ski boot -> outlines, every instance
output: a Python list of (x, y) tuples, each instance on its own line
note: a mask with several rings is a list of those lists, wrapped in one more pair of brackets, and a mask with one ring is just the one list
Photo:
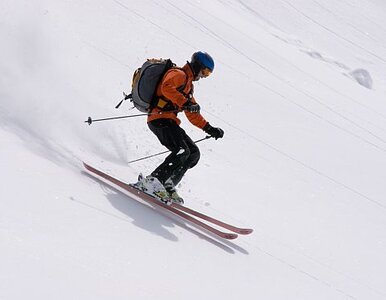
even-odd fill
[(165, 182), (164, 186), (166, 190), (169, 194), (170, 198), (174, 204), (175, 203), (182, 205), (184, 204), (184, 201), (182, 197), (178, 195), (177, 191), (176, 190), (175, 186), (172, 181), (173, 180), (169, 179)]
[(141, 174), (138, 177), (138, 182), (134, 184), (134, 188), (135, 187), (139, 189), (167, 205), (171, 205), (172, 204), (172, 200), (169, 194), (165, 188), (162, 184), (157, 178), (150, 175), (145, 177)]

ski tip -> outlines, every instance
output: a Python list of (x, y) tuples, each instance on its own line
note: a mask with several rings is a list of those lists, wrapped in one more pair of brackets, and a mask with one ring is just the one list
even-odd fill
[(87, 168), (85, 169), (90, 170), (91, 166), (84, 162), (82, 162), (84, 168)]
[(84, 162), (81, 163), (83, 163), (83, 167), (88, 171), (92, 173), (98, 173), (99, 171), (90, 165)]

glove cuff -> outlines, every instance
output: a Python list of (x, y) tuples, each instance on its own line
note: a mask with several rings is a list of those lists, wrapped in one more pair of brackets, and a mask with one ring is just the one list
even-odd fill
[(213, 128), (209, 123), (209, 122), (203, 127), (203, 131), (207, 133), (209, 132), (207, 131), (209, 131)]

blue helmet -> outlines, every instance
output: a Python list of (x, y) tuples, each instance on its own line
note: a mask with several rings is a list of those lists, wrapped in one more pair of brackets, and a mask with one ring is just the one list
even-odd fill
[(195, 74), (197, 74), (202, 70), (206, 68), (210, 70), (210, 72), (213, 72), (214, 68), (214, 61), (213, 59), (208, 53), (199, 51), (200, 52), (195, 52), (192, 56), (191, 61), (190, 63), (192, 67)]

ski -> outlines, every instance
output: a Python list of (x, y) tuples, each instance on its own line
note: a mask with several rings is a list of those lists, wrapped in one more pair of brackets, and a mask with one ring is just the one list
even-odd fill
[(192, 215), (219, 226), (229, 230), (236, 233), (244, 235), (251, 234), (253, 231), (253, 229), (245, 228), (240, 228), (223, 222), (219, 220), (204, 214), (192, 209), (182, 205), (173, 202), (172, 206), (184, 212)]
[(83, 162), (85, 169), (89, 171), (91, 174), (96, 175), (114, 184), (128, 192), (135, 197), (138, 197), (142, 200), (153, 206), (159, 207), (164, 209), (178, 216), (194, 225), (206, 230), (222, 238), (227, 239), (234, 239), (238, 237), (238, 235), (234, 233), (230, 233), (221, 231), (197, 219), (172, 205), (168, 206), (169, 205), (164, 204), (153, 197), (136, 188), (131, 185), (117, 179)]

